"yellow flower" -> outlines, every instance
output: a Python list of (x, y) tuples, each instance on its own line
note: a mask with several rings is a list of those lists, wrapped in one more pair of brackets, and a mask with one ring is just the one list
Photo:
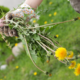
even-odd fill
[(54, 16), (58, 15), (57, 14), (57, 12), (54, 12)]
[(37, 74), (37, 72), (34, 72), (35, 77)]
[(71, 65), (67, 68), (71, 69), (75, 68), (76, 62), (77, 61), (71, 61)]
[(80, 57), (80, 54), (77, 56)]
[(53, 22), (53, 19), (50, 21)]
[(64, 60), (66, 58), (67, 54), (67, 50), (65, 48), (61, 47), (59, 48), (55, 51), (55, 56), (60, 60)]
[(69, 59), (73, 57), (73, 51), (70, 51), (70, 55), (66, 58)]
[(59, 35), (56, 35), (56, 37), (59, 37)]
[(49, 63), (49, 60), (45, 61), (48, 63)]
[(0, 80), (2, 80), (1, 78)]
[(15, 47), (16, 46), (19, 44), (15, 43)]
[(15, 38), (17, 39), (19, 37), (16, 36)]
[(36, 23), (36, 20), (33, 20), (33, 23)]
[(77, 18), (80, 20), (80, 17)]
[(51, 15), (53, 14), (49, 14), (49, 17), (53, 16)]
[(47, 24), (47, 21), (45, 21), (44, 24)]
[(53, 75), (50, 73), (49, 76), (50, 77)]
[(51, 3), (53, 2), (49, 2), (49, 5), (53, 4)]
[(6, 76), (3, 77), (6, 78)]
[(80, 73), (80, 62), (78, 65), (77, 63), (77, 68), (76, 68), (74, 73), (77, 77)]
[(18, 67), (20, 66), (16, 66), (16, 69), (20, 68)]

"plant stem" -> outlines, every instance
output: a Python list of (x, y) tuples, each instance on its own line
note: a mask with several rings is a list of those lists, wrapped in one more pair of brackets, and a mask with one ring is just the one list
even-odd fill
[(40, 42), (40, 43), (50, 50), (52, 53), (55, 53), (55, 51), (51, 49), (51, 48), (44, 44), (45, 43)]
[(61, 22), (53, 23), (44, 25), (35, 27), (25, 28), (23, 29), (31, 29), (38, 28), (45, 27), (53, 25), (60, 24), (68, 22), (74, 21), (74, 19), (70, 20)]
[(46, 48), (42, 45), (41, 45), (39, 41), (36, 41), (46, 52), (48, 55), (48, 52)]
[(27, 45), (27, 41), (24, 37), (24, 41), (25, 40), (28, 53), (32, 62), (35, 66), (37, 68), (44, 73), (46, 73), (46, 71), (44, 71), (37, 66), (33, 60), (31, 56), (31, 54), (29, 50), (28, 43)]
[(40, 36), (49, 41), (53, 47), (57, 48), (59, 47), (55, 46), (53, 42), (48, 38), (40, 34), (37, 34)]

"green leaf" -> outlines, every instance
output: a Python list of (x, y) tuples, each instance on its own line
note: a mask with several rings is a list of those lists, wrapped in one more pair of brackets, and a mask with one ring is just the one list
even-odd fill
[(13, 27), (13, 26), (14, 25), (10, 24), (8, 25), (11, 30)]
[(35, 40), (39, 40), (40, 42), (40, 36), (38, 35), (34, 35), (33, 38)]
[(29, 55), (27, 48), (26, 42), (24, 38), (21, 34), (19, 34), (20, 38), (21, 39), (25, 49), (26, 53)]
[(31, 55), (32, 59), (36, 62), (37, 58), (37, 56), (35, 52), (35, 50), (30, 50)]

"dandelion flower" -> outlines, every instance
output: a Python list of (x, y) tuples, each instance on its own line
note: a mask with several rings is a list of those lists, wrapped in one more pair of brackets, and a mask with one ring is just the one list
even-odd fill
[(50, 21), (53, 22), (53, 19)]
[(59, 36), (60, 35), (56, 35), (57, 39)]
[(49, 17), (53, 16), (51, 15), (53, 14), (49, 14)]
[(33, 23), (36, 23), (36, 20), (33, 20)]
[(6, 76), (3, 77), (6, 78)]
[(77, 77), (80, 73), (80, 62), (78, 65), (77, 63), (77, 68), (76, 68), (74, 73)]
[(53, 75), (50, 73), (49, 76), (50, 77)]
[(77, 18), (80, 20), (80, 17)]
[(57, 14), (57, 12), (54, 12), (54, 16), (58, 15)]
[(20, 68), (18, 67), (20, 66), (16, 66), (16, 69)]
[(59, 48), (55, 51), (55, 56), (60, 60), (64, 60), (66, 58), (67, 54), (67, 50), (65, 48), (61, 47)]
[(71, 65), (67, 68), (71, 69), (75, 68), (76, 62), (77, 61), (71, 61)]
[(49, 2), (49, 5), (52, 5), (52, 2)]
[(19, 44), (15, 43), (15, 47), (16, 46)]
[(49, 63), (49, 60), (45, 61), (48, 63)]
[(47, 24), (47, 21), (45, 21), (44, 24)]
[(16, 36), (15, 38), (17, 39), (19, 37)]
[(37, 74), (37, 72), (34, 72), (35, 77)]

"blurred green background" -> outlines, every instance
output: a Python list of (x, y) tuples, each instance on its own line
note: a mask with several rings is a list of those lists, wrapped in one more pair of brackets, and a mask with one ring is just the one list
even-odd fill
[[(6, 68), (6, 70), (0, 70), (0, 80), (73, 80), (71, 79), (75, 80), (79, 80), (80, 78), (80, 76), (76, 77), (74, 74), (74, 70), (69, 70), (68, 67), (63, 64), (59, 62), (55, 59), (54, 59), (52, 55), (50, 63), (41, 63), (40, 59), (38, 58), (37, 62), (36, 63), (38, 66), (44, 70), (51, 72), (52, 76), (50, 77), (44, 74), (37, 69), (35, 67), (29, 58), (24, 51), (19, 57)], [(43, 10), (41, 11), (40, 12), (40, 17), (39, 22), (38, 20), (39, 25), (43, 25), (46, 20), (48, 25), (48, 23), (52, 23), (53, 20), (54, 24), (56, 22), (60, 22), (68, 20), (70, 20), (76, 17), (80, 17), (80, 14), (79, 14), (76, 12), (74, 10), (71, 6), (69, 1), (65, 0), (43, 0), (42, 4), (39, 6), (39, 10)], [(74, 55), (80, 54), (80, 20), (77, 20), (79, 21), (65, 23), (57, 25), (57, 26), (52, 28), (47, 31), (51, 33), (50, 34), (49, 37), (56, 41), (58, 41), (60, 45), (61, 45), (67, 49), (69, 51), (73, 51), (74, 53)], [(0, 62), (3, 64), (7, 63), (5, 61), (9, 56), (10, 55), (12, 54), (11, 50), (6, 46), (6, 44), (1, 37), (1, 34), (0, 37)], [(10, 9), (0, 6), (0, 17), (2, 16), (1, 12), (1, 8), (5, 14)], [(55, 35), (59, 35), (59, 37), (58, 38), (54, 38)], [(16, 44), (16, 41), (15, 40), (10, 38), (13, 43), (14, 40)], [(76, 59), (77, 63), (80, 62), (79, 58), (77, 61)], [(35, 77), (34, 72), (37, 72), (37, 74)], [(17, 66), (20, 68), (16, 69), (16, 67)], [(56, 15), (53, 14), (56, 13)], [(51, 6), (50, 4), (51, 1)]]

